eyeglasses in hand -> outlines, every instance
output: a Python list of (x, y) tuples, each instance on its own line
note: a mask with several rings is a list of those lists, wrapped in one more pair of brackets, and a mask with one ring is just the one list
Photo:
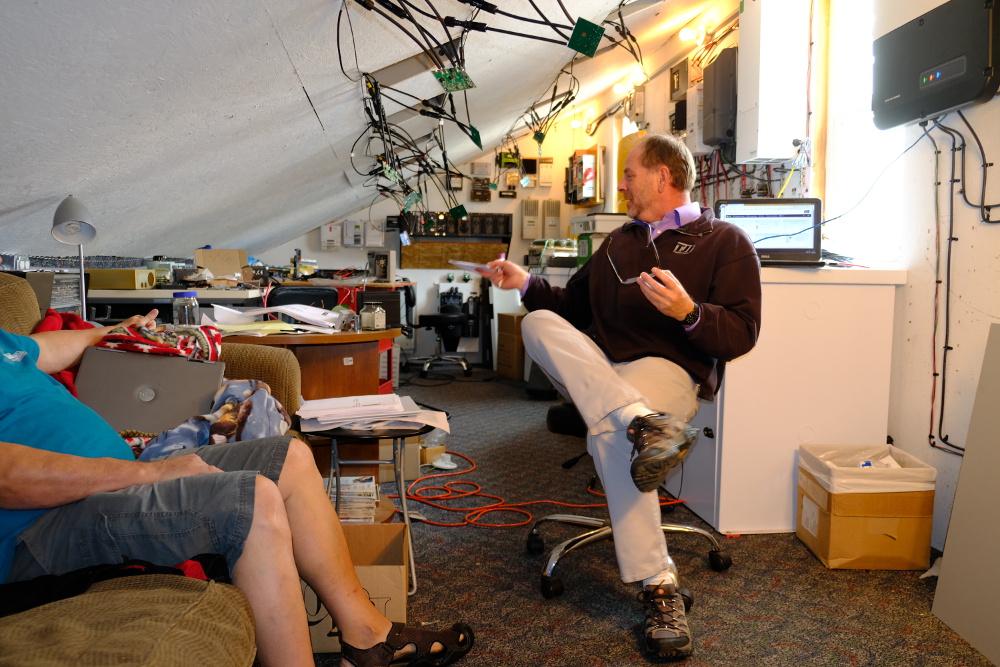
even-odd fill
[[(608, 260), (617, 278), (622, 285), (627, 285), (636, 283), (639, 279), (639, 276), (638, 276), (623, 280), (617, 270), (611, 257), (610, 250), (612, 238), (609, 237), (606, 249)], [(652, 232), (651, 228), (647, 226), (647, 231), (649, 234), (649, 241), (646, 247), (651, 247), (655, 258), (655, 266), (659, 267), (660, 263), (660, 259), (655, 245), (652, 238)]]

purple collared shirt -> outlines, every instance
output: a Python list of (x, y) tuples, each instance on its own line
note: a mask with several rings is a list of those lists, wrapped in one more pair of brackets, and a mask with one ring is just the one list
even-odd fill
[[(655, 225), (641, 221), (635, 221), (651, 226), (651, 238), (655, 239), (666, 230), (676, 229), (695, 220), (701, 216), (701, 208), (699, 202), (692, 202), (677, 208), (663, 216), (660, 222)], [(689, 326), (684, 327), (685, 331), (688, 332), (695, 328), (700, 321), (700, 312), (697, 320)]]
[[(669, 212), (655, 225), (639, 220), (634, 221), (651, 227), (651, 237), (655, 239), (666, 230), (676, 229), (697, 219), (702, 215), (700, 204), (696, 202), (690, 202)], [(534, 276), (530, 273), (520, 291), (521, 297), (523, 298)], [(685, 327), (685, 331), (690, 331), (700, 323), (700, 312), (699, 317), (690, 327)]]

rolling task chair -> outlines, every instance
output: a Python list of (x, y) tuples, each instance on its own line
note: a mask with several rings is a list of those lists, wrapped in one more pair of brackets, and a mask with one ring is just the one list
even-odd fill
[(463, 328), (469, 317), (457, 305), (442, 305), (439, 313), (422, 314), (418, 316), (418, 326), (428, 329), (434, 329), (436, 336), (435, 351), (432, 356), (411, 358), (407, 364), (423, 364), (418, 375), (422, 378), (426, 378), (429, 371), (434, 364), (458, 364), (463, 370), (464, 376), (469, 377), (473, 373), (464, 357), (457, 355), (447, 355), (442, 352), (456, 352)]
[[(588, 544), (613, 537), (610, 520), (576, 515), (555, 514), (542, 517), (534, 523), (527, 539), (526, 549), (529, 554), (538, 555), (544, 552), (544, 541), (540, 534), (539, 527), (547, 521), (589, 527), (593, 529), (560, 543), (551, 550), (542, 571), (540, 583), (541, 594), (548, 600), (559, 595), (564, 591), (562, 581), (552, 573), (561, 558), (570, 552)], [(570, 403), (563, 403), (548, 409), (546, 420), (548, 430), (555, 433), (578, 437), (586, 437), (587, 431), (585, 423), (574, 405)], [(666, 523), (661, 526), (664, 533), (696, 533), (708, 540), (711, 545), (708, 555), (708, 562), (712, 570), (720, 572), (730, 568), (732, 560), (713, 534), (706, 530), (692, 526)], [(677, 569), (672, 559), (668, 555), (668, 565), (685, 603), (685, 610), (694, 602), (690, 591), (680, 587)], [(586, 452), (562, 464), (564, 468), (572, 467)]]

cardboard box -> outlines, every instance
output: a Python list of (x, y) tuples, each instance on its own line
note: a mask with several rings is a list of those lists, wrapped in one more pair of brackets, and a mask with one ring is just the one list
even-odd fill
[(98, 290), (107, 289), (138, 290), (143, 289), (154, 289), (156, 285), (155, 272), (146, 268), (141, 269), (87, 269), (86, 273), (89, 277), (88, 289)]
[[(405, 623), (408, 588), (408, 554), (406, 525), (402, 523), (351, 524), (343, 526), (357, 574), (372, 603), (390, 620)], [(326, 609), (319, 601), (311, 588), (302, 581), (303, 594), (308, 618), (313, 653), (332, 653), (340, 651), (339, 633)]]
[(518, 336), (498, 333), (496, 361), (496, 371), (499, 376), (517, 380), (524, 380), (524, 362), (525, 354), (522, 339)]
[[(231, 249), (196, 249), (194, 258), (196, 266), (208, 269), (215, 277), (209, 282), (213, 285), (234, 286), (239, 282), (250, 282), (253, 278), (253, 271), (248, 265), (248, 256), (245, 250)], [(230, 279), (234, 274), (241, 276), (240, 280)]]
[(497, 337), (496, 370), (498, 375), (512, 379), (521, 380), (525, 379), (525, 355), (521, 333), (521, 322), (525, 313), (499, 313), (497, 317)]
[[(930, 566), (930, 541), (933, 515), (935, 470), (904, 451), (890, 446), (824, 446), (802, 445), (799, 452), (796, 535), (829, 569), (867, 569), (922, 570)], [(858, 461), (879, 459), (889, 454), (902, 468), (859, 468)]]
[[(419, 437), (412, 437), (404, 439), (403, 452), (403, 473), (404, 481), (412, 481), (420, 477), (420, 446)], [(395, 482), (393, 466), (388, 464), (381, 464), (379, 468), (379, 483)], [(378, 458), (382, 460), (388, 460), (392, 458), (392, 439), (381, 439), (379, 443), (379, 451)]]
[(420, 447), (420, 460), (421, 464), (433, 464), (436, 459), (442, 454), (446, 453), (446, 445), (429, 445)]
[(514, 335), (520, 339), (521, 335), (521, 323), (526, 313), (500, 313), (497, 315), (498, 323), (498, 334), (503, 335)]

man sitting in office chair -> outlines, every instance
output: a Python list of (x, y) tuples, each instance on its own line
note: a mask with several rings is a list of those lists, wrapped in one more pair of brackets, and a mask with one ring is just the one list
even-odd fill
[(693, 158), (683, 143), (671, 136), (651, 135), (642, 138), (628, 156), (618, 190), (623, 194), (631, 221), (612, 232), (584, 266), (560, 289), (511, 262), (497, 259), (482, 274), (502, 289), (518, 289), (529, 312), (521, 322), (526, 351), (562, 394), (574, 402), (588, 426), (588, 446), (606, 493), (618, 564), (623, 581), (642, 581), (641, 600), (648, 606), (644, 640), (647, 652), (659, 657), (682, 658), (690, 656), (693, 646), (675, 576), (670, 570), (656, 490), (672, 467), (681, 461), (698, 436), (688, 423), (698, 410), (698, 399), (712, 400), (719, 386), (724, 362), (745, 354), (755, 345), (760, 327), (761, 295), (759, 260), (749, 237), (735, 226), (715, 220), (712, 210), (690, 200), (696, 177)]

